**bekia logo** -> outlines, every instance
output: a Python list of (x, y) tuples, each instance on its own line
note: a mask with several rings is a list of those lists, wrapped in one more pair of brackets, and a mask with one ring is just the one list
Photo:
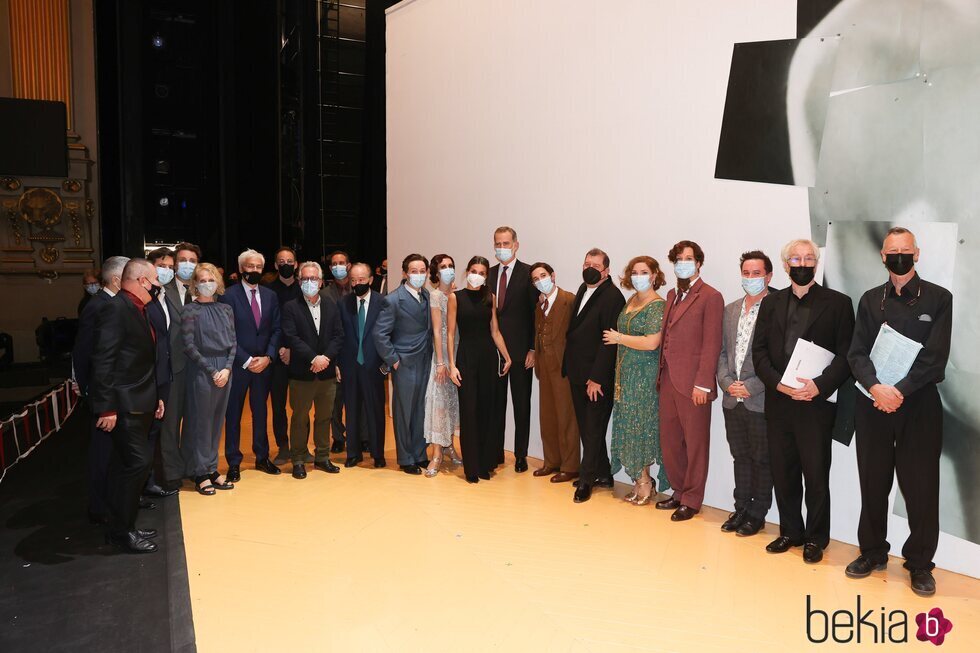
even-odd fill
[[(813, 606), (811, 595), (806, 596), (806, 636), (811, 643), (821, 644), (832, 640), (837, 643), (908, 643), (908, 614), (903, 610), (888, 610), (884, 607), (863, 609), (861, 595), (856, 596), (856, 606), (854, 612), (844, 609), (828, 612)], [(930, 642), (937, 646), (942, 645), (947, 634), (952, 630), (953, 624), (944, 615), (941, 609), (937, 607), (926, 613), (920, 613), (914, 618), (917, 626), (916, 639), (923, 642)]]

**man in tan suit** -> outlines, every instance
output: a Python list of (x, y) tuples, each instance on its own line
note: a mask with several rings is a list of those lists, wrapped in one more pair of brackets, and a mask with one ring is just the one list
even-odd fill
[(580, 456), (579, 433), (572, 402), (570, 385), (562, 376), (562, 363), (575, 296), (557, 287), (553, 267), (546, 263), (538, 262), (531, 266), (531, 281), (541, 294), (535, 312), (535, 373), (539, 380), (540, 407), (539, 412), (541, 437), (544, 451), (544, 465), (533, 473), (534, 477), (554, 474), (549, 481), (556, 483), (571, 481), (579, 476)]

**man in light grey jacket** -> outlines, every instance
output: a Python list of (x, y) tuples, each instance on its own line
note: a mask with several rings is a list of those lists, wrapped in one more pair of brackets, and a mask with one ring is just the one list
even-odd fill
[(773, 269), (771, 261), (761, 250), (743, 253), (740, 263), (744, 296), (727, 305), (724, 310), (722, 347), (717, 365), (717, 379), (723, 395), (723, 413), (725, 418), (727, 437), (734, 462), (735, 487), (734, 492), (735, 510), (720, 529), (725, 532), (734, 532), (740, 536), (755, 535), (763, 526), (772, 501), (773, 482), (770, 471), (764, 407), (764, 384), (755, 374), (751, 351), (755, 324), (763, 298), (767, 295)]

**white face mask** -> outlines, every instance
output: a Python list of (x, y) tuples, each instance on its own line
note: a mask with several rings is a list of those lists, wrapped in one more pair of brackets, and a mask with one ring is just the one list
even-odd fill
[(475, 288), (481, 288), (485, 283), (486, 277), (480, 274), (474, 273), (469, 273), (467, 277), (467, 283), (471, 286)]
[(201, 282), (195, 285), (199, 295), (206, 298), (212, 297), (216, 293), (217, 287), (217, 282), (213, 281), (209, 282)]

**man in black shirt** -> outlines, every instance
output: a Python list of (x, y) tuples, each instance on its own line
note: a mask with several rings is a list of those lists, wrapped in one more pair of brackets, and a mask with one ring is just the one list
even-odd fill
[[(931, 573), (939, 536), (939, 464), (942, 445), (943, 410), (937, 386), (943, 380), (950, 349), (953, 298), (948, 290), (919, 278), (914, 268), (920, 254), (913, 234), (903, 227), (889, 229), (880, 255), (889, 272), (889, 282), (867, 291), (860, 300), (855, 331), (848, 358), (854, 377), (873, 398), (858, 393), (855, 418), (857, 458), (862, 500), (858, 533), (861, 555), (846, 568), (846, 576), (860, 579), (885, 568), (890, 547), (886, 540), (888, 501), (895, 473), (907, 507), (910, 535), (903, 548), (904, 565), (910, 572), (912, 590), (923, 597), (935, 594), (935, 582)], [(923, 345), (906, 377), (890, 385), (881, 380), (869, 355), (883, 323)]]
[[(290, 456), (288, 420), (286, 409), (286, 403), (289, 381), (288, 369), (290, 358), (290, 351), (284, 338), (280, 345), (277, 358), (272, 365), (271, 388), (271, 398), (273, 430), (278, 452), (273, 462), (277, 465), (284, 464), (291, 460)], [(293, 248), (282, 246), (275, 254), (274, 264), (277, 271), (277, 277), (267, 286), (276, 293), (281, 310), (289, 300), (302, 298), (301, 286), (296, 281), (296, 256)], [(312, 462), (312, 456), (310, 456), (306, 462)]]

